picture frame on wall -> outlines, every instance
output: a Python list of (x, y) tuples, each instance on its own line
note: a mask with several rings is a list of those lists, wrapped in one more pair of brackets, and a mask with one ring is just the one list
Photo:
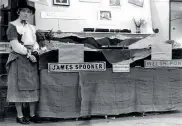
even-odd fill
[(112, 18), (111, 11), (104, 10), (100, 10), (98, 14), (98, 19), (104, 21), (108, 21), (112, 20)]
[(109, 5), (112, 6), (121, 6), (120, 0), (109, 0)]
[(53, 4), (56, 5), (65, 6), (69, 6), (70, 5), (70, 1), (68, 0), (53, 0)]
[(137, 6), (143, 7), (144, 1), (145, 0), (128, 0), (128, 4), (129, 3), (133, 4)]

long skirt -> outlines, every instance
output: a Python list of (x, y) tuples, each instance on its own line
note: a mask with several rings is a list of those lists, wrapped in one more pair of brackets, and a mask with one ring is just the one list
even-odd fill
[(12, 58), (13, 54), (15, 57), (15, 54), (10, 53), (9, 58), (7, 63), (8, 71), (8, 82), (7, 95), (7, 102), (35, 102), (39, 100), (39, 82), (37, 64), (35, 63), (31, 63), (31, 61), (24, 56), (22, 55), (16, 54), (16, 58)]

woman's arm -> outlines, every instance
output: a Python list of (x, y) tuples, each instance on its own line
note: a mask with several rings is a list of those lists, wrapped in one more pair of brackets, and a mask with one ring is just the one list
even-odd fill
[(33, 51), (37, 51), (38, 53), (39, 49), (39, 45), (36, 41), (33, 46)]
[(20, 43), (19, 44), (18, 38), (18, 34), (15, 26), (10, 23), (9, 24), (7, 31), (7, 37), (10, 42), (10, 46), (12, 47), (12, 50), (20, 54), (25, 55), (27, 54), (27, 48)]
[(15, 50), (15, 52), (23, 55), (27, 55), (28, 50), (27, 49), (24, 45), (20, 44), (17, 39), (14, 39), (10, 41), (10, 44), (14, 52)]

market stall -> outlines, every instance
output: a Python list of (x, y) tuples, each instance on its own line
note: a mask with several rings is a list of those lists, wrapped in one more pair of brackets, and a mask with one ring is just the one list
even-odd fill
[[(150, 69), (144, 68), (144, 60), (150, 60), (151, 58), (150, 49), (133, 49), (109, 48), (101, 48), (97, 49), (96, 51), (90, 50), (84, 51), (84, 62), (97, 62), (99, 61), (106, 62), (106, 71), (95, 71), (65, 72), (48, 72), (48, 63), (58, 63), (59, 51), (55, 49), (41, 55), (39, 67), (40, 71), (40, 93), (39, 112), (40, 116), (45, 117), (68, 118), (74, 118), (91, 115), (116, 115), (125, 113), (136, 112), (161, 111), (165, 111), (180, 110), (182, 107), (182, 87), (181, 68), (154, 68)], [(122, 62), (126, 62), (124, 61), (130, 62), (130, 72), (113, 72), (113, 63)], [(182, 49), (173, 49), (172, 54), (172, 59), (181, 59), (182, 53)], [(70, 40), (70, 37), (65, 39)], [(65, 40), (61, 38), (61, 42), (62, 41)], [(84, 43), (85, 45), (89, 44)]]

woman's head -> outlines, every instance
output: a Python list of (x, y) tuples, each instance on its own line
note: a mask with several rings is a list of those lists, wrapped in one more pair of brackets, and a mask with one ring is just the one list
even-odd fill
[(18, 2), (17, 13), (20, 19), (23, 20), (28, 20), (29, 16), (33, 15), (35, 12), (35, 8), (34, 7), (29, 5), (29, 1), (28, 3), (27, 0), (18, 0)]
[(19, 8), (17, 12), (18, 14), (20, 19), (23, 20), (28, 20), (30, 16), (34, 14), (34, 13), (31, 9), (27, 8)]

